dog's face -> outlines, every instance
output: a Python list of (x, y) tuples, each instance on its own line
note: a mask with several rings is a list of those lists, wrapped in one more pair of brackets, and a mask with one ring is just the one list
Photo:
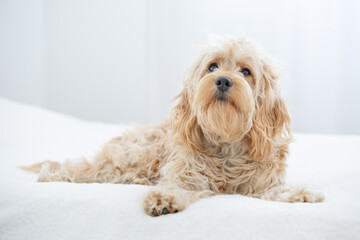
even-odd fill
[(250, 130), (252, 119), (255, 109), (256, 96), (257, 96), (256, 84), (258, 81), (259, 66), (258, 61), (247, 49), (237, 42), (226, 42), (221, 46), (213, 46), (213, 48), (208, 50), (208, 54), (203, 55), (199, 62), (196, 71), (197, 79), (189, 84), (193, 84), (190, 88), (193, 92), (194, 99), (191, 99), (191, 103), (192, 109), (196, 114), (199, 123), (207, 137), (216, 139), (218, 141), (228, 142), (240, 138)]
[[(189, 148), (195, 151), (203, 151), (207, 143), (218, 145), (225, 143), (229, 144), (242, 140), (245, 136), (249, 138), (249, 144), (259, 148), (259, 143), (264, 148), (268, 148), (273, 138), (282, 131), (283, 127), (289, 123), (289, 119), (285, 105), (279, 94), (277, 86), (277, 77), (270, 63), (253, 43), (243, 39), (242, 40), (218, 40), (214, 43), (203, 45), (202, 53), (194, 65), (190, 67), (185, 75), (184, 84), (184, 89), (180, 95), (180, 101), (173, 113), (173, 119), (174, 127)], [(261, 151), (262, 156), (265, 150), (255, 149), (254, 156), (256, 151)]]

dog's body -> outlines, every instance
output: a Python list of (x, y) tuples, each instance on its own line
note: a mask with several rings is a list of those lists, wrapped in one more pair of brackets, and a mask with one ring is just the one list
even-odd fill
[(193, 202), (204, 197), (217, 194), (239, 194), (276, 201), (297, 202), (318, 202), (324, 200), (321, 194), (308, 191), (303, 188), (286, 186), (284, 179), (288, 146), (291, 140), (289, 128), (290, 121), (285, 102), (281, 97), (278, 86), (278, 77), (270, 60), (263, 55), (254, 44), (244, 39), (238, 40), (218, 40), (204, 46), (200, 58), (186, 72), (184, 80), (184, 88), (178, 97), (179, 101), (172, 111), (170, 119), (157, 126), (139, 127), (108, 142), (91, 163), (84, 159), (77, 161), (68, 161), (63, 164), (48, 161), (32, 166), (28, 170), (40, 169), (39, 181), (100, 182), (153, 185), (158, 185), (161, 189), (150, 191), (144, 199), (144, 208), (149, 215), (156, 216), (180, 211)]

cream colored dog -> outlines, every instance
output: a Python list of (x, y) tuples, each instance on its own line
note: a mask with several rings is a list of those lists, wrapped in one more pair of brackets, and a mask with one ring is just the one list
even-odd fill
[(291, 136), (289, 128), (290, 120), (286, 105), (279, 92), (278, 76), (272, 63), (259, 49), (254, 43), (244, 39), (217, 39), (202, 46), (200, 56), (185, 73), (183, 90), (177, 97), (178, 103), (171, 112), (170, 119), (158, 125), (138, 128), (108, 142), (91, 163), (84, 159), (77, 161), (65, 161), (63, 164), (47, 161), (23, 168), (27, 170), (40, 172), (38, 182), (64, 181), (81, 183), (102, 182), (132, 184), (157, 185), (160, 189), (151, 191), (144, 197), (144, 209), (150, 216), (157, 216), (184, 210), (191, 203), (207, 196), (219, 194), (238, 194), (275, 201), (294, 202), (319, 202), (324, 199), (321, 194), (308, 191), (302, 187), (286, 186), (284, 178), (286, 165), (285, 161)]

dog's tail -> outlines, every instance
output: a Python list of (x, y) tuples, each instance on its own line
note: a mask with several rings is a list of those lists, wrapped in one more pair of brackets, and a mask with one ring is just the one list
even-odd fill
[(32, 165), (28, 166), (21, 166), (17, 167), (19, 168), (26, 171), (34, 173), (40, 173), (40, 171), (42, 167), (43, 164), (47, 162), (51, 162), (49, 161), (45, 161), (37, 163), (36, 163)]

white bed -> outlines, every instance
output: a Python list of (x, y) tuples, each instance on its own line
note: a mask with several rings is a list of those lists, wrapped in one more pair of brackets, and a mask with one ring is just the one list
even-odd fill
[(266, 201), (235, 195), (217, 196), (201, 200), (190, 206), (183, 212), (154, 218), (146, 215), (142, 209), (141, 198), (150, 187), (135, 185), (52, 183), (36, 183), (37, 176), (17, 169), (18, 165), (27, 165), (47, 159), (61, 161), (69, 157), (90, 156), (101, 147), (102, 143), (122, 132), (124, 127), (115, 125), (83, 121), (36, 107), (18, 103), (0, 98), (0, 239), (138, 239), (287, 239), (360, 239), (360, 136), (295, 134), (296, 141), (291, 144), (287, 181), (293, 184), (304, 184), (325, 194), (325, 202), (316, 204), (298, 203), (292, 204)]

